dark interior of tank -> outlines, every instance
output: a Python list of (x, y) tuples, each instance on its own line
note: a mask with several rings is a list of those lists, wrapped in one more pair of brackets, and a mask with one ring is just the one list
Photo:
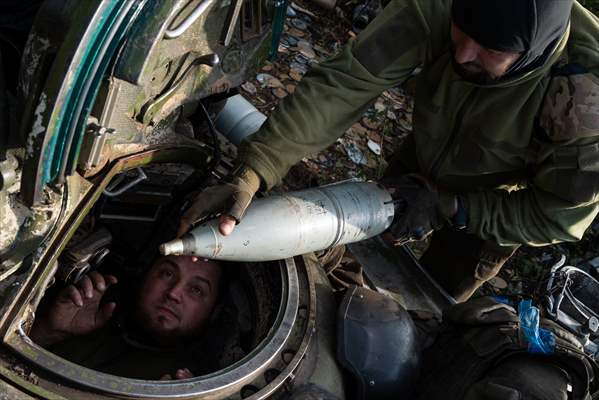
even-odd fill
[[(146, 178), (131, 186), (141, 172), (135, 169), (116, 176), (100, 198), (90, 210), (58, 259), (58, 266), (52, 283), (48, 288), (37, 309), (36, 315), (44, 313), (62, 289), (71, 284), (76, 284), (80, 278), (91, 271), (114, 275), (118, 280), (118, 284), (110, 287), (102, 299), (103, 303), (113, 301), (118, 305), (112, 318), (120, 318), (135, 299), (143, 275), (159, 255), (158, 244), (174, 238), (181, 210), (194, 192), (188, 193), (191, 186), (196, 188), (203, 174), (184, 164), (154, 164), (143, 168), (143, 174)], [(208, 356), (218, 368), (225, 368), (246, 356), (264, 339), (273, 325), (279, 308), (282, 294), (280, 267), (277, 263), (229, 263), (223, 263), (224, 278), (216, 306), (202, 336), (203, 348), (211, 352)], [(77, 354), (70, 360), (77, 361)]]

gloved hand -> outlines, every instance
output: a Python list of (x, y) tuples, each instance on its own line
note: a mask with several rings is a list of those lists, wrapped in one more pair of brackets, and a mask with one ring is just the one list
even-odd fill
[(246, 166), (241, 165), (234, 169), (224, 183), (209, 187), (202, 191), (194, 200), (192, 204), (183, 215), (181, 219), (177, 235), (179, 237), (186, 233), (193, 224), (211, 214), (221, 213), (219, 228), (220, 232), (224, 235), (230, 234), (234, 227), (242, 218), (253, 197), (260, 187), (260, 179), (256, 172)]
[(396, 244), (401, 245), (412, 241), (424, 239), (434, 231), (444, 226), (456, 214), (458, 206), (456, 196), (446, 192), (437, 190), (436, 186), (425, 178), (416, 174), (406, 174), (396, 178), (387, 178), (381, 182), (389, 191), (395, 203), (395, 218), (389, 230), (394, 237)]

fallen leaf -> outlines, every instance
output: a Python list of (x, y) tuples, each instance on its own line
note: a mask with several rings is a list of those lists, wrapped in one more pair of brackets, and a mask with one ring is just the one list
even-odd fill
[(351, 130), (357, 134), (362, 135), (367, 133), (367, 129), (359, 123), (355, 123), (351, 126)]
[(377, 131), (368, 131), (367, 133), (367, 137), (371, 140), (377, 143), (381, 143), (382, 137)]
[(301, 31), (305, 31), (307, 28), (307, 24), (303, 19), (297, 18), (293, 18), (290, 22), (293, 27)]
[(297, 86), (292, 84), (289, 84), (285, 85), (285, 90), (286, 88), (287, 92), (291, 94), (294, 93), (296, 87)]
[(284, 87), (280, 80), (269, 74), (263, 73), (259, 74), (258, 74), (256, 78), (261, 85), (264, 86), (272, 88), (277, 88)]
[(500, 277), (496, 276), (487, 281), (489, 284), (497, 289), (506, 289), (508, 286), (507, 282), (503, 279)]
[(287, 41), (290, 46), (297, 46), (297, 45), (300, 40), (299, 38), (289, 35), (286, 38)]
[(379, 100), (376, 101), (374, 105), (374, 109), (378, 112), (382, 112), (383, 111), (386, 109), (384, 102), (379, 99)]
[(294, 28), (290, 28), (288, 32), (289, 35), (301, 38), (305, 36), (305, 33), (302, 31), (298, 29)]
[(313, 45), (313, 49), (317, 51), (319, 53), (326, 57), (330, 56), (331, 54), (328, 50), (321, 46), (317, 45)]
[(250, 94), (254, 95), (257, 93), (257, 89), (255, 85), (252, 83), (248, 81), (249, 82), (246, 82), (241, 85), (242, 89), (249, 93)]
[(304, 64), (299, 63), (299, 62), (294, 61), (290, 63), (290, 67), (293, 71), (294, 70), (298, 71), (302, 73), (302, 75), (306, 73), (308, 69), (308, 67)]
[(303, 73), (299, 70), (295, 69), (291, 69), (289, 73), (290, 78), (294, 80), (299, 82), (302, 78), (303, 77)]
[(291, 7), (298, 11), (311, 17), (316, 19), (317, 17), (315, 14), (308, 10), (292, 2), (291, 5)]
[(374, 130), (378, 129), (379, 125), (380, 127), (380, 123), (378, 120), (374, 120), (368, 117), (363, 117), (361, 121), (362, 125), (363, 125), (369, 129)]
[(344, 143), (344, 147), (348, 156), (353, 163), (357, 165), (367, 165), (367, 158), (364, 154), (358, 147), (355, 143)]
[(316, 56), (315, 51), (310, 48), (300, 48), (300, 50), (299, 50), (301, 54), (310, 59), (314, 59)]
[(367, 146), (373, 153), (377, 155), (381, 155), (382, 150), (380, 145), (374, 141), (372, 140), (368, 140)]
[(288, 94), (284, 89), (280, 88), (274, 88), (272, 92), (277, 98), (281, 99), (287, 96)]

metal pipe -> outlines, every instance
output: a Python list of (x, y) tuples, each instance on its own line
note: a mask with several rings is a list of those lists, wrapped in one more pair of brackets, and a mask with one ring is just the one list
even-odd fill
[(232, 233), (226, 237), (219, 233), (218, 220), (213, 220), (199, 226), (181, 238), (162, 244), (159, 251), (163, 254), (192, 255), (220, 260), (243, 261), (267, 261), (291, 257), (335, 246), (360, 241), (378, 235), (388, 228), (394, 218), (394, 208), (390, 194), (381, 186), (373, 182), (352, 182), (341, 183), (285, 194), (272, 196), (255, 200), (248, 209), (244, 218)]
[(225, 105), (215, 120), (216, 129), (235, 145), (238, 146), (244, 138), (256, 132), (262, 125), (267, 118), (265, 115), (258, 110), (242, 96), (238, 94), (227, 99)]
[(170, 39), (176, 38), (180, 36), (201, 16), (213, 2), (215, 0), (205, 0), (200, 3), (190, 15), (175, 28), (165, 31), (165, 36)]

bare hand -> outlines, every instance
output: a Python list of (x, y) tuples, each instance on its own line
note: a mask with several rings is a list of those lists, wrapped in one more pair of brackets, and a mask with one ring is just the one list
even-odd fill
[(83, 335), (88, 334), (100, 328), (111, 318), (116, 305), (113, 301), (100, 307), (100, 302), (107, 288), (111, 285), (117, 283), (116, 277), (109, 275), (103, 275), (95, 271), (86, 275), (75, 285), (69, 285), (59, 293), (54, 303), (45, 315), (39, 317), (35, 322), (31, 332), (32, 339), (40, 345), (49, 345), (65, 339), (72, 335)]
[(225, 236), (230, 235), (233, 231), (236, 225), (236, 220), (232, 217), (228, 215), (222, 215), (219, 219), (219, 232)]

